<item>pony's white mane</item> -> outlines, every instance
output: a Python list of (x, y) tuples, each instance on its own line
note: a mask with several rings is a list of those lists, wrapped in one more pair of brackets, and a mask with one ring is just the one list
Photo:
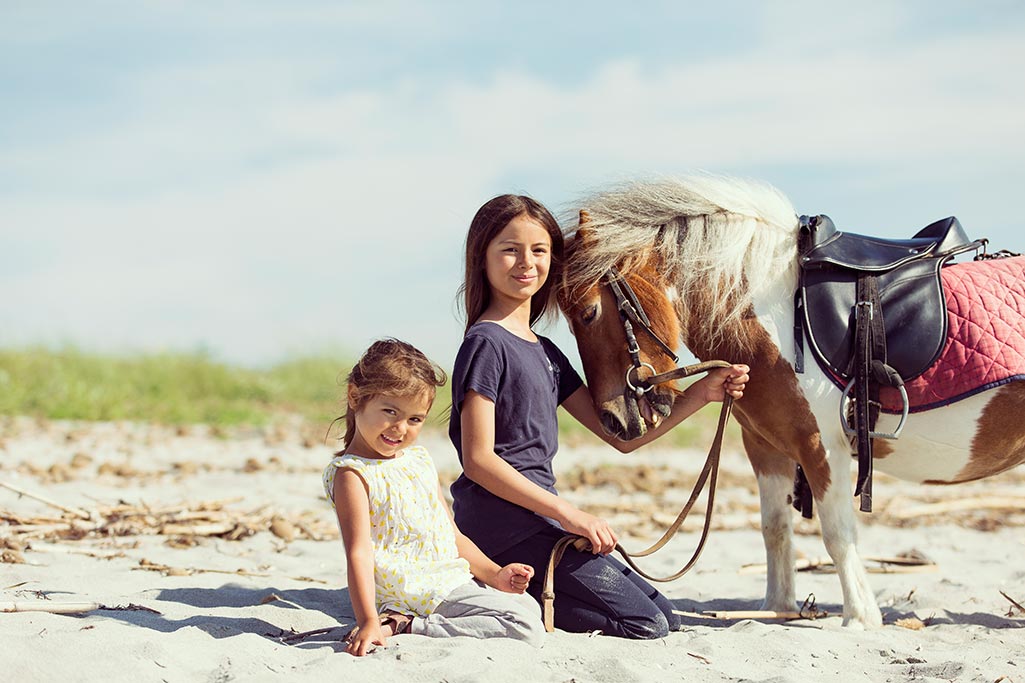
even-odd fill
[(566, 287), (571, 291), (583, 291), (594, 285), (613, 265), (626, 272), (653, 255), (658, 258), (667, 277), (677, 287), (682, 301), (695, 292), (714, 307), (705, 313), (717, 328), (708, 330), (710, 338), (720, 337), (724, 328), (738, 329), (735, 324), (745, 314), (758, 292), (783, 274), (794, 272), (798, 223), (795, 209), (782, 193), (765, 183), (712, 175), (696, 175), (677, 179), (664, 179), (626, 184), (591, 196), (580, 204), (591, 216), (586, 226), (590, 236), (566, 268)]

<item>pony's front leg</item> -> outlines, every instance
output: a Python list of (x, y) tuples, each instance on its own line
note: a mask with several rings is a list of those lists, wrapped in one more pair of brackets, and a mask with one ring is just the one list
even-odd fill
[(794, 560), (793, 545), (793, 511), (789, 503), (794, 484), (795, 463), (776, 452), (765, 440), (743, 429), (743, 441), (757, 479), (760, 499), (761, 529), (766, 552), (767, 573), (765, 598), (761, 609), (784, 612), (795, 610)]
[(850, 482), (851, 456), (846, 448), (835, 448), (830, 450), (828, 458), (832, 480), (817, 503), (824, 544), (837, 570), (843, 594), (843, 625), (855, 628), (874, 628), (882, 625), (882, 616), (856, 546), (857, 529)]

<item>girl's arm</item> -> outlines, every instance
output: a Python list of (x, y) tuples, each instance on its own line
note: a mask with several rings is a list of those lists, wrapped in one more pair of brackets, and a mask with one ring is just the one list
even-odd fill
[(588, 429), (621, 452), (628, 453), (657, 439), (710, 402), (722, 401), (727, 393), (735, 399), (742, 397), (744, 388), (748, 379), (749, 366), (739, 365), (713, 370), (677, 396), (669, 416), (660, 421), (656, 427), (650, 427), (643, 436), (626, 442), (605, 432), (586, 386), (580, 387), (563, 402), (562, 406), (576, 419)]
[(458, 555), (469, 563), (471, 572), (474, 577), (487, 585), (505, 592), (524, 593), (533, 575), (533, 568), (526, 564), (514, 563), (501, 567), (479, 549), (473, 541), (459, 531), (439, 484), (439, 499), (445, 508), (454, 531)]
[(495, 433), (495, 403), (475, 391), (468, 391), (463, 401), (461, 413), (463, 468), (467, 477), (497, 496), (541, 515), (558, 520), (566, 530), (588, 538), (595, 553), (607, 554), (615, 548), (618, 538), (605, 520), (579, 510), (566, 501), (535, 484), (494, 453)]
[(358, 629), (357, 634), (347, 646), (346, 651), (356, 656), (361, 656), (367, 653), (372, 645), (387, 645), (376, 609), (374, 570), (374, 559), (371, 534), (368, 490), (364, 481), (354, 470), (339, 468), (335, 475), (333, 492), (336, 512), (339, 522), (347, 560), (347, 580), (350, 600), (354, 610)]

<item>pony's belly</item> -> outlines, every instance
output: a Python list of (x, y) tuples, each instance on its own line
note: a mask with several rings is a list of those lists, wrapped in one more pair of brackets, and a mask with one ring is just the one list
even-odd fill
[[(874, 445), (875, 457), (873, 467), (887, 474), (909, 481), (955, 482), (963, 481), (963, 473), (972, 457), (972, 444), (980, 417), (993, 392), (986, 392), (950, 405), (924, 412), (909, 415), (904, 429), (897, 440), (876, 440)], [(880, 415), (876, 431), (891, 431), (897, 426), (899, 415)]]

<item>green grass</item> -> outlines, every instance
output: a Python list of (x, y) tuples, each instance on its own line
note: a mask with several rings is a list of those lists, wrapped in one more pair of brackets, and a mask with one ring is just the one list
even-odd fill
[(207, 423), (215, 425), (266, 424), (283, 415), (299, 415), (311, 421), (328, 422), (339, 414), (343, 393), (338, 377), (352, 362), (326, 356), (293, 359), (263, 370), (236, 367), (219, 363), (200, 353), (110, 356), (67, 349), (56, 351), (34, 348), (0, 351), (0, 414), (33, 416), (53, 419), (146, 421), (169, 424)]
[[(326, 426), (342, 413), (343, 380), (353, 361), (329, 354), (291, 359), (265, 369), (242, 368), (217, 362), (202, 353), (121, 355), (114, 356), (64, 349), (29, 348), (17, 350), (0, 350), (0, 415), (21, 415), (41, 418), (98, 421), (129, 420), (173, 425), (204, 424), (222, 426), (271, 424), (277, 419), (298, 415), (309, 423)], [(660, 440), (659, 446), (706, 449), (713, 438), (719, 406), (707, 406)], [(599, 442), (598, 438), (560, 409), (560, 441), (567, 446)], [(450, 403), (450, 388), (440, 387), (426, 428), (447, 430), (447, 409)], [(736, 425), (732, 422), (729, 434), (736, 440)]]

